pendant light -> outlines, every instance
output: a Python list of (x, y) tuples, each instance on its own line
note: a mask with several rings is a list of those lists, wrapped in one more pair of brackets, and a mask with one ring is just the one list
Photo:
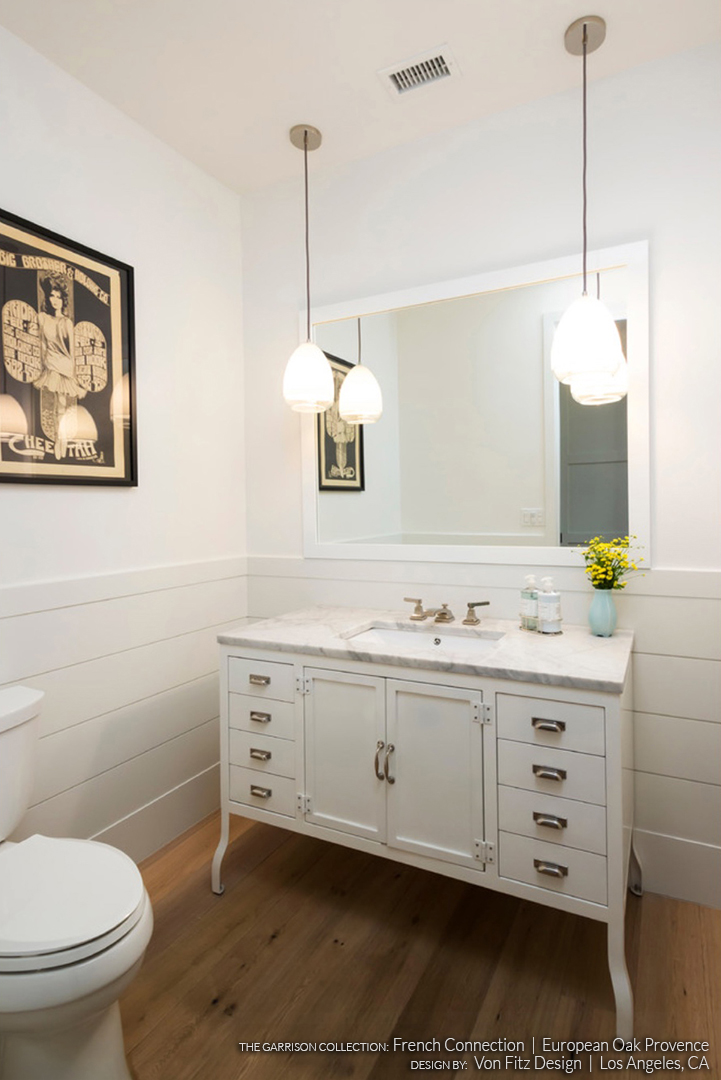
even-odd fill
[[(605, 397), (611, 380), (625, 363), (617, 328), (608, 310), (599, 299), (587, 294), (587, 189), (586, 184), (587, 162), (587, 89), (586, 62), (587, 54), (596, 50), (605, 40), (606, 21), (597, 16), (587, 16), (573, 22), (566, 31), (565, 44), (567, 51), (573, 55), (583, 55), (583, 294), (567, 308), (556, 330), (551, 352), (551, 368), (560, 382), (570, 384), (572, 395), (583, 404), (599, 404), (618, 399)], [(618, 384), (619, 390), (623, 381), (622, 377)]]
[[(571, 397), (581, 405), (599, 405), (612, 403), (620, 400), (628, 393), (628, 365), (624, 356), (621, 363), (615, 374), (607, 375), (597, 372), (573, 375), (570, 385)], [(600, 273), (596, 273), (597, 282), (596, 297), (600, 302)]]
[(382, 416), (382, 396), (379, 384), (370, 369), (361, 363), (361, 321), (360, 316), (357, 321), (358, 333), (358, 362), (346, 376), (342, 383), (339, 398), (339, 412), (342, 419), (351, 424), (367, 424), (376, 422)]
[(334, 401), (334, 384), (333, 373), (327, 358), (320, 348), (311, 341), (310, 296), (310, 271), (308, 209), (308, 152), (321, 146), (322, 137), (318, 128), (302, 124), (293, 127), (290, 131), (290, 141), (295, 147), (303, 150), (304, 158), (305, 242), (306, 282), (306, 341), (297, 347), (287, 363), (283, 381), (283, 395), (286, 402), (295, 411), (307, 413), (317, 413), (325, 411)]

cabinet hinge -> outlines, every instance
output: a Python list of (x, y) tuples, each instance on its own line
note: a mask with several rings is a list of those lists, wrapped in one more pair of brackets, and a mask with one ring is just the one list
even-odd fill
[(495, 863), (495, 844), (488, 841), (474, 840), (474, 858), (479, 861), (485, 864), (491, 864)]
[(493, 721), (493, 710), (491, 704), (479, 703), (474, 703), (473, 708), (474, 712), (473, 717), (474, 721), (484, 724), (491, 724)]
[(303, 814), (311, 812), (311, 797), (297, 792), (297, 810)]
[(296, 676), (296, 692), (301, 695), (308, 695), (311, 691), (311, 679), (307, 676)]

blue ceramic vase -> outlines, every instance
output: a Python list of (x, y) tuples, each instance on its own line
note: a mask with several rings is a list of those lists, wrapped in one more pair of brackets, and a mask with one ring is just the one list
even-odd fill
[(617, 617), (613, 589), (595, 589), (588, 616), (591, 633), (595, 636), (608, 637), (612, 636), (617, 622)]

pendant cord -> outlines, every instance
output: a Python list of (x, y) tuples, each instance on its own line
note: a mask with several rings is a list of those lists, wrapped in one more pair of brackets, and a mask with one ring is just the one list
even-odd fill
[(358, 357), (357, 362), (359, 366), (361, 363), (361, 321), (360, 316), (357, 321), (358, 331), (358, 350), (357, 355)]
[(582, 176), (583, 198), (583, 295), (587, 295), (587, 77), (586, 73), (587, 51), (587, 26), (584, 22), (582, 43), (583, 51), (583, 157)]
[(311, 338), (310, 291), (310, 266), (309, 243), (309, 209), (308, 186), (308, 132), (306, 128), (304, 132), (304, 141), (303, 145), (304, 153), (304, 184), (305, 206), (305, 249), (306, 271), (306, 297), (307, 319), (307, 341), (310, 342)]

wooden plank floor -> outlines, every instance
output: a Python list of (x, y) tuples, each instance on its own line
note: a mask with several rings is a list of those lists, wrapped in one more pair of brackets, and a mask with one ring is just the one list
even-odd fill
[[(121, 1001), (127, 1051), (136, 1080), (321, 1080), (340, 1077), (377, 1080), (408, 1075), (414, 1054), (406, 1052), (252, 1053), (239, 1050), (239, 1042), (388, 1042), (393, 1040), (524, 1040), (528, 1059), (533, 1036), (565, 1040), (612, 1040), (615, 1035), (613, 1001), (607, 968), (603, 925), (341, 847), (232, 817), (232, 841), (222, 867), (226, 893), (218, 898), (210, 891), (210, 863), (220, 827), (216, 814), (149, 859), (141, 867), (155, 909), (155, 931), (141, 972)], [(636, 1036), (711, 1041), (708, 1076), (716, 1077), (721, 1015), (721, 912), (648, 894), (628, 900), (627, 952), (636, 998)], [(478, 1071), (472, 1054), (428, 1052), (421, 1058), (467, 1060), (466, 1071)]]

